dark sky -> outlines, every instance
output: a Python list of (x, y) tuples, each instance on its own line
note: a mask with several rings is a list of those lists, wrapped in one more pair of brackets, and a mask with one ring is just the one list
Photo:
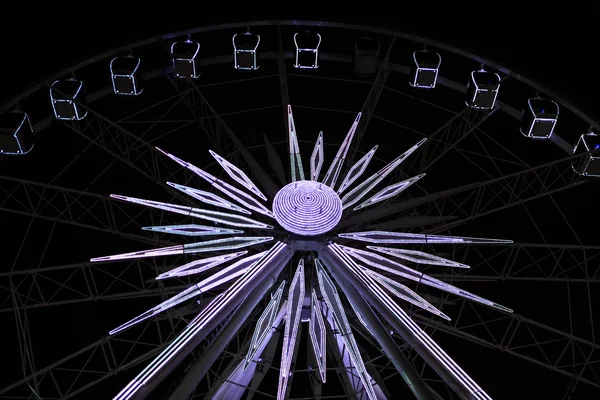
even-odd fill
[[(374, 10), (361, 17), (343, 17), (305, 12), (301, 14), (271, 15), (248, 11), (238, 16), (212, 12), (206, 7), (194, 14), (172, 5), (150, 10), (140, 9), (138, 14), (126, 12), (111, 16), (108, 9), (113, 8), (120, 11), (117, 4), (103, 4), (97, 8), (56, 11), (49, 14), (15, 18), (14, 25), (6, 24), (2, 26), (4, 37), (2, 44), (4, 78), (0, 80), (0, 100), (5, 100), (42, 78), (102, 52), (152, 36), (183, 30), (201, 25), (241, 20), (283, 18), (340, 21), (389, 27), (435, 39), (473, 52), (505, 65), (560, 93), (565, 98), (594, 114), (596, 105), (595, 94), (600, 87), (596, 76), (596, 34), (593, 16), (586, 16), (585, 9), (570, 14), (556, 9), (537, 14), (533, 11), (521, 14), (512, 7), (500, 4), (483, 8), (466, 8), (446, 13), (438, 10), (433, 16), (429, 9), (409, 11), (400, 6), (393, 17), (381, 18), (385, 11)], [(101, 311), (94, 308), (102, 317), (88, 322), (86, 337), (77, 343), (80, 347), (101, 337), (114, 324), (130, 317), (131, 312), (122, 310), (108, 316), (112, 311)], [(463, 355), (471, 370), (477, 368), (476, 354)], [(521, 295), (521, 299), (541, 307), (537, 296)], [(70, 326), (74, 325), (68, 313), (57, 316)], [(105, 243), (99, 238), (94, 252), (103, 252)], [(508, 363), (489, 366), (494, 372), (512, 364)], [(55, 349), (48, 349), (54, 359), (65, 354)], [(526, 387), (526, 393), (535, 393), (537, 381)], [(107, 396), (115, 393), (111, 383), (100, 390), (106, 390)], [(527, 373), (529, 365), (519, 366), (522, 375)], [(510, 390), (504, 391), (498, 384), (497, 393), (515, 393)], [(64, 347), (73, 350), (78, 346), (68, 342)], [(61, 338), (60, 333), (48, 334), (57, 340)], [(73, 238), (72, 233), (65, 233), (61, 238)], [(64, 263), (58, 255), (53, 264)], [(579, 392), (580, 397), (572, 398), (586, 400), (586, 395)], [(286, 7), (298, 7), (298, 4), (285, 3)], [(127, 380), (121, 374), (119, 386)], [(479, 227), (485, 231), (494, 231), (486, 227)], [(452, 346), (454, 342), (449, 341), (443, 344)], [(88, 241), (96, 238), (90, 234)], [(9, 174), (3, 169), (0, 174)], [(474, 345), (468, 349), (479, 349)], [(488, 377), (488, 382), (496, 380)]]

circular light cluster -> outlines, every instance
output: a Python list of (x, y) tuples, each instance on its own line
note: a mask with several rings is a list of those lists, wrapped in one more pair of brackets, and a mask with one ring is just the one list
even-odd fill
[(273, 212), (277, 221), (286, 231), (303, 236), (316, 236), (332, 230), (342, 218), (342, 203), (336, 192), (326, 185), (315, 181), (298, 181), (289, 184), (282, 188), (276, 195), (273, 201)]

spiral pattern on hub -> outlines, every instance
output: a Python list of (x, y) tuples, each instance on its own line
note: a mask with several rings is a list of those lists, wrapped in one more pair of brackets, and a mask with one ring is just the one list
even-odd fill
[(282, 188), (276, 195), (273, 201), (273, 212), (277, 221), (286, 231), (303, 236), (314, 236), (323, 234), (333, 229), (342, 218), (342, 203), (336, 192), (326, 185), (315, 181), (298, 181), (289, 184)]

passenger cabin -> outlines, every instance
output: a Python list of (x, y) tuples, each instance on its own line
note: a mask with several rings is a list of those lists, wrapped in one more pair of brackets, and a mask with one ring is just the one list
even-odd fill
[(200, 44), (190, 40), (174, 42), (171, 47), (171, 55), (173, 70), (173, 75), (178, 78), (190, 78), (195, 79), (200, 76), (200, 61), (199, 56)]
[(409, 82), (412, 87), (430, 89), (435, 87), (437, 81), (439, 68), (441, 64), (441, 57), (438, 53), (430, 51), (421, 50), (413, 52), (413, 58), (414, 64), (412, 68)]
[(138, 95), (142, 93), (143, 89), (143, 79), (140, 68), (141, 60), (139, 57), (129, 56), (117, 57), (112, 59), (110, 65), (110, 69), (113, 88), (115, 94), (122, 95)]
[(50, 88), (50, 97), (55, 117), (59, 120), (81, 120), (87, 115), (87, 111), (84, 108), (86, 104), (86, 97), (84, 85), (80, 80), (72, 79), (68, 79), (64, 80), (58, 80), (53, 83)]
[(600, 177), (600, 136), (593, 132), (584, 134), (580, 137), (573, 150), (573, 154), (579, 154), (582, 156), (573, 161), (572, 166), (576, 173), (586, 177)]
[(24, 112), (17, 111), (13, 112), (8, 112), (0, 115), (0, 155), (23, 155), (28, 153), (34, 147), (33, 128), (28, 115)]
[(467, 85), (467, 97), (466, 102), (467, 106), (477, 109), (490, 109), (494, 108), (500, 85), (501, 77), (496, 73), (483, 70), (478, 70), (471, 73), (470, 79)]
[(364, 76), (373, 76), (377, 71), (377, 64), (380, 48), (380, 42), (374, 38), (364, 37), (355, 41), (353, 62), (354, 66), (354, 72), (359, 75)]
[(548, 99), (536, 98), (532, 98), (527, 100), (527, 106), (523, 111), (520, 128), (521, 133), (527, 137), (535, 139), (548, 139), (552, 134), (556, 124), (559, 113), (559, 107), (557, 103)]
[(314, 33), (310, 31), (306, 31), (304, 32), (294, 34), (294, 41), (296, 49), (295, 56), (295, 62), (294, 67), (301, 69), (318, 69), (319, 49), (321, 42), (321, 35), (318, 33)]
[(234, 68), (240, 70), (256, 70), (259, 68), (258, 61), (258, 49), (260, 42), (260, 35), (248, 32), (241, 34), (235, 34), (232, 39), (234, 51)]

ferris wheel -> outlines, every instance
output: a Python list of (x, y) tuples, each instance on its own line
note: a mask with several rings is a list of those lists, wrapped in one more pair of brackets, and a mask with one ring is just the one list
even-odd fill
[(160, 36), (98, 55), (27, 89), (0, 110), (0, 215), (6, 231), (0, 275), (0, 307), (5, 331), (12, 331), (6, 355), (0, 398), (93, 398), (248, 399), (325, 398), (388, 399), (595, 398), (600, 394), (600, 347), (594, 335), (600, 248), (593, 229), (598, 221), (593, 202), (600, 175), (600, 125), (564, 99), (506, 67), (442, 43), (392, 30), (340, 23), (279, 20), (216, 25)]

